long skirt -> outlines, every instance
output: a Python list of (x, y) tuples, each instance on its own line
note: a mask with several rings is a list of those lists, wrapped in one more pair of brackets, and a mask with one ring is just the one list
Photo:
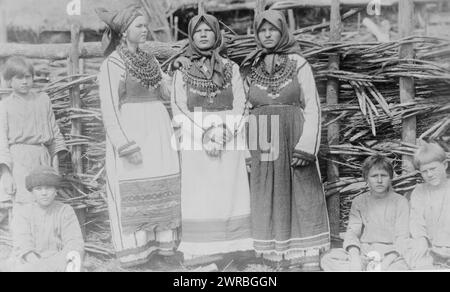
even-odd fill
[[(263, 106), (253, 110), (252, 115), (256, 117), (257, 126), (250, 124), (249, 139), (249, 145), (251, 152), (251, 204), (254, 247), (257, 254), (261, 254), (273, 261), (290, 260), (302, 265), (318, 265), (320, 252), (329, 248), (330, 242), (329, 224), (325, 198), (320, 176), (318, 165), (314, 163), (303, 167), (291, 168), (294, 148), (298, 142), (303, 128), (303, 115), (300, 107), (290, 106)], [(267, 122), (259, 117), (267, 116)]]
[[(182, 138), (186, 145), (192, 145), (192, 149), (182, 149), (181, 153), (182, 185), (181, 191), (182, 205), (182, 236), (179, 251), (183, 252), (185, 261), (195, 261), (202, 257), (239, 251), (252, 250), (250, 211), (250, 198), (248, 178), (245, 163), (245, 146), (243, 136), (236, 142), (237, 148), (225, 149), (219, 157), (210, 157), (201, 147), (201, 134), (182, 131)], [(234, 144), (235, 140), (229, 143)]]
[(129, 139), (135, 141), (140, 147), (143, 159), (141, 164), (135, 165), (128, 162), (126, 158), (120, 158), (108, 139), (107, 144), (106, 162), (108, 207), (113, 241), (117, 256), (122, 266), (127, 267), (144, 263), (155, 253), (170, 255), (176, 247), (177, 243), (180, 224), (180, 186), (179, 159), (176, 149), (171, 146), (173, 131), (170, 119), (167, 110), (160, 101), (140, 103), (127, 103), (122, 106), (120, 116), (122, 126)]

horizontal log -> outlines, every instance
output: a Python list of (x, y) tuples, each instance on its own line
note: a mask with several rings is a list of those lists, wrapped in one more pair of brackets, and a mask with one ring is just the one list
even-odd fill
[[(283, 10), (284, 9), (291, 9), (301, 7), (330, 7), (332, 0), (313, 0), (315, 1), (307, 0), (288, 0), (286, 1), (281, 1), (273, 3), (271, 9)], [(373, 1), (371, 0), (341, 0), (340, 3), (341, 5), (356, 6), (363, 6), (367, 5)], [(398, 4), (399, 0), (380, 0), (379, 2), (381, 6), (392, 6)], [(441, 0), (413, 0), (413, 2), (417, 4), (430, 3), (437, 3)]]
[[(8, 43), (0, 45), (0, 58), (5, 58), (17, 55), (23, 56), (28, 58), (45, 59), (57, 60), (68, 59), (70, 52), (71, 44), (29, 44)], [(165, 43), (152, 41), (150, 42), (146, 42), (142, 47), (142, 49), (155, 55), (159, 60), (165, 60), (173, 55), (182, 47), (185, 42)], [(100, 42), (88, 42), (83, 44), (80, 50), (80, 58), (96, 58), (103, 57), (103, 53)]]

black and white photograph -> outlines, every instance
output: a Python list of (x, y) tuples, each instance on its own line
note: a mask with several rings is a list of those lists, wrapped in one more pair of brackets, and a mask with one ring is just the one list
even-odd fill
[(450, 272), (450, 25), (450, 0), (58, 0), (0, 0), (0, 272), (169, 272), (173, 280), (159, 280), (169, 287), (276, 287), (282, 284), (277, 276), (285, 272)]

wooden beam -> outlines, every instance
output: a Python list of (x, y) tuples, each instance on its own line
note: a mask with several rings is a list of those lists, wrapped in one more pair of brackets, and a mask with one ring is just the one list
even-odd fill
[(295, 17), (293, 9), (289, 9), (288, 12), (288, 18), (289, 28), (292, 32), (295, 31), (296, 27), (296, 24)]
[[(0, 0), (0, 47), (7, 43), (7, 28), (6, 13), (4, 7), (4, 1), (6, 0)], [(5, 81), (3, 79), (3, 73), (2, 75), (0, 71), (0, 89), (7, 86)], [(5, 95), (1, 92), (0, 91), (0, 101), (3, 97)], [(0, 69), (3, 64), (4, 60), (0, 60)]]
[[(400, 37), (403, 38), (411, 35), (413, 31), (414, 26), (413, 22), (414, 18), (414, 4), (412, 0), (402, 0), (399, 4), (399, 16), (398, 14), (399, 31)], [(401, 77), (399, 81), (400, 91), (400, 103), (409, 103), (414, 101), (415, 93), (414, 79), (412, 78)], [(402, 121), (402, 141), (407, 143), (416, 144), (416, 118), (414, 115), (413, 117), (407, 118)], [(413, 44), (403, 44), (400, 48), (399, 54), (401, 59), (414, 59), (414, 49)], [(411, 172), (415, 170), (412, 162), (412, 157), (403, 154), (402, 161), (402, 166), (405, 172)]]
[[(80, 56), (79, 52), (80, 40), (80, 26), (77, 24), (72, 24), (71, 31), (71, 49), (69, 58), (69, 62), (68, 71), (69, 75), (76, 75), (80, 73)], [(81, 160), (81, 150), (80, 146), (73, 146), (72, 151), (72, 165), (75, 173), (81, 173), (83, 172)], [(70, 90), (71, 102), (73, 108), (81, 108), (80, 89), (77, 85)], [(81, 135), (81, 122), (77, 119), (72, 119), (72, 124), (71, 135), (77, 136)]]
[(257, 0), (255, 6), (254, 14), (255, 16), (261, 13), (265, 10), (266, 2), (265, 0)]
[(155, 1), (141, 0), (140, 2), (142, 7), (143, 7), (147, 14), (149, 19), (149, 30), (154, 40), (164, 42), (168, 42), (172, 41), (172, 37), (168, 20), (167, 20), (165, 12), (162, 6), (161, 1)]
[[(266, 2), (270, 7), (270, 9), (274, 9), (278, 10), (295, 8), (306, 7), (329, 7), (331, 4), (331, 0), (301, 0), (281, 1), (269, 0)], [(221, 12), (237, 10), (256, 10), (256, 2), (251, 2), (239, 3), (223, 5), (223, 3), (205, 3), (206, 11), (211, 12)], [(341, 5), (356, 6), (365, 6), (369, 4), (372, 0), (341, 0)], [(381, 0), (381, 6), (392, 6), (398, 4), (398, 0)], [(184, 4), (176, 7), (175, 11), (196, 7), (192, 4)], [(441, 3), (442, 0), (414, 0), (415, 3)]]
[[(270, 1), (275, 3), (273, 3), (270, 8), (279, 10), (284, 9), (289, 9), (303, 7), (330, 7), (332, 0), (313, 0), (315, 1), (307, 0), (291, 0), (289, 1)], [(341, 0), (341, 5), (356, 6), (366, 6), (374, 0)], [(397, 5), (404, 0), (379, 0), (381, 6), (390, 6)], [(442, 0), (413, 0), (414, 3), (440, 3)]]
[[(79, 24), (72, 24), (71, 29), (71, 44), (70, 55), (68, 61), (68, 75), (76, 75), (80, 73), (80, 41), (81, 37)], [(73, 171), (76, 174), (83, 174), (82, 155), (82, 149), (80, 145), (73, 145), (71, 151), (71, 159)], [(81, 108), (80, 90), (80, 86), (74, 86), (69, 90), (69, 94), (71, 98), (71, 104), (72, 108)], [(82, 125), (80, 119), (75, 118), (71, 120), (71, 136), (76, 137), (81, 136), (82, 132)], [(78, 210), (77, 215), (81, 226), (83, 226), (82, 231), (84, 238), (85, 236), (85, 230), (84, 226), (85, 220), (85, 214), (84, 210)]]
[(198, 15), (205, 14), (206, 12), (205, 8), (205, 4), (203, 0), (198, 0)]
[[(44, 59), (61, 60), (68, 59), (72, 44), (27, 44), (7, 43), (0, 46), (0, 58), (11, 57), (9, 56), (18, 55), (30, 58)], [(142, 47), (142, 49), (155, 55), (160, 60), (166, 59), (175, 54), (181, 46), (182, 47), (186, 41), (182, 41), (174, 43), (169, 43), (157, 42), (151, 41), (153, 42), (146, 42)], [(104, 57), (100, 42), (85, 42), (80, 49), (80, 58), (99, 58)]]
[(0, 43), (6, 43), (7, 41), (7, 27), (6, 14), (4, 0), (0, 0)]
[[(331, 3), (330, 28), (330, 42), (339, 42), (341, 38), (342, 27), (340, 11), (340, 4), (339, 0), (333, 0)], [(333, 236), (339, 236), (340, 218), (340, 197), (337, 195), (328, 197), (327, 202), (330, 224), (330, 231)], [(335, 78), (328, 78), (327, 83), (327, 95), (326, 97), (327, 105), (334, 105), (338, 104), (339, 94), (339, 80)], [(328, 145), (334, 145), (339, 144), (339, 131), (340, 127), (338, 121), (328, 125), (327, 138)], [(337, 164), (332, 161), (333, 157), (331, 159), (327, 164), (327, 174), (328, 182), (335, 182), (339, 180), (339, 169)], [(339, 70), (340, 62), (340, 56), (337, 54), (331, 54), (329, 57), (328, 70)], [(336, 117), (333, 115), (329, 114), (329, 120)]]
[(242, 10), (254, 10), (256, 5), (255, 2), (250, 2), (246, 3), (238, 3), (223, 5), (222, 3), (220, 6), (216, 5), (206, 4), (206, 10), (209, 12), (224, 12)]

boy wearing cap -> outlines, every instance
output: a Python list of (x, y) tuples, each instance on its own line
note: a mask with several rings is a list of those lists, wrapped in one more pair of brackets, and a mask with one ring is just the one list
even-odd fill
[(52, 272), (65, 271), (69, 262), (67, 255), (77, 253), (82, 257), (84, 249), (84, 243), (81, 231), (77, 217), (71, 206), (55, 201), (57, 188), (61, 186), (62, 179), (53, 168), (46, 166), (40, 166), (34, 170), (26, 177), (25, 181), (27, 189), (32, 193), (35, 198), (35, 202), (24, 205), (18, 207), (14, 215), (12, 226), (13, 238), (13, 263), (12, 270), (17, 271), (26, 271)]
[(412, 240), (408, 254), (409, 265), (414, 269), (423, 269), (450, 268), (450, 180), (447, 176), (446, 172), (448, 165), (446, 153), (438, 144), (432, 143), (423, 143), (414, 156), (414, 164), (417, 170), (421, 173), (424, 183), (417, 185), (411, 195), (410, 206), (411, 204), (410, 229)]

